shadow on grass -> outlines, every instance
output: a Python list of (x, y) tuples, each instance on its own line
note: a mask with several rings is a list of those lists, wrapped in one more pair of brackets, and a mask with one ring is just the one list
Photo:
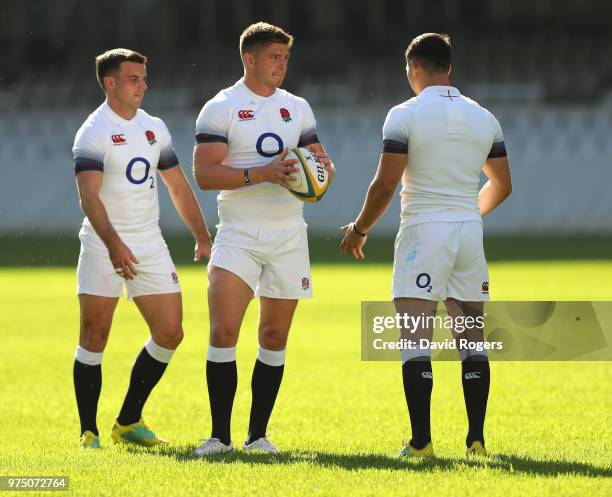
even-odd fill
[(393, 470), (427, 472), (448, 471), (469, 467), (479, 467), (502, 470), (506, 472), (539, 476), (549, 476), (574, 475), (589, 477), (612, 477), (612, 468), (604, 468), (576, 461), (552, 460), (542, 460), (524, 456), (496, 454), (484, 459), (474, 459), (438, 457), (431, 459), (401, 459), (378, 453), (362, 453), (348, 454), (318, 451), (288, 451), (277, 455), (257, 453), (249, 453), (241, 451), (200, 459), (194, 455), (195, 446), (174, 446), (149, 450), (136, 447), (127, 447), (127, 451), (142, 453), (146, 451), (153, 456), (169, 457), (179, 461), (201, 461), (211, 464), (227, 464), (242, 463), (250, 465), (280, 465), (309, 464), (327, 468), (337, 468), (349, 471), (369, 469)]

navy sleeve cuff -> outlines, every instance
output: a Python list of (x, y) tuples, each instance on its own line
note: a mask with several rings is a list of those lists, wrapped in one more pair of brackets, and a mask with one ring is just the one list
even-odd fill
[(386, 139), (388, 140), (383, 140), (383, 144), (382, 153), (387, 153), (408, 154), (408, 143), (399, 142), (394, 140), (390, 140)]
[(497, 158), (506, 157), (507, 153), (504, 140), (500, 142), (493, 143), (491, 150), (487, 158)]
[(85, 171), (99, 171), (103, 173), (104, 167), (103, 163), (97, 160), (86, 158), (74, 158), (74, 168), (75, 174)]
[(196, 142), (197, 144), (204, 143), (228, 143), (227, 138), (219, 135), (210, 134), (206, 133), (197, 133), (195, 136)]
[(157, 168), (162, 171), (170, 169), (178, 165), (179, 163), (178, 159), (174, 154), (173, 156), (166, 160), (162, 161), (159, 162)]

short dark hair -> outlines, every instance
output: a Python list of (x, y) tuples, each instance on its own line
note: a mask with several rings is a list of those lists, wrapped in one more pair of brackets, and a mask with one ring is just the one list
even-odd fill
[(411, 42), (406, 50), (405, 55), (407, 61), (416, 61), (427, 73), (444, 72), (448, 72), (452, 62), (452, 49), (450, 36), (446, 34), (432, 33), (424, 33), (414, 38)]
[(252, 52), (257, 49), (273, 43), (278, 43), (288, 45), (290, 50), (293, 43), (293, 36), (284, 31), (283, 29), (265, 22), (258, 22), (247, 27), (243, 32), (240, 37), (239, 47), (241, 56), (248, 52)]
[(147, 64), (147, 57), (133, 50), (121, 48), (109, 50), (97, 56), (95, 60), (97, 79), (101, 87), (105, 92), (104, 82), (104, 78), (112, 73), (118, 72), (120, 68), (121, 63), (128, 61), (143, 64)]

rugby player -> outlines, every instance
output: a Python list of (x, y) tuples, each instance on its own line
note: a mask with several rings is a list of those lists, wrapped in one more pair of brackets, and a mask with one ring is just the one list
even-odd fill
[(132, 50), (113, 49), (96, 57), (97, 79), (107, 98), (85, 121), (77, 133), (73, 147), (75, 172), (81, 207), (86, 216), (79, 234), (81, 245), (77, 274), (80, 309), (80, 337), (74, 364), (74, 383), (81, 426), (80, 447), (97, 449), (100, 445), (96, 416), (102, 381), (101, 363), (116, 306), (125, 286), (128, 298), (134, 301), (150, 330), (150, 336), (134, 362), (128, 391), (111, 433), (113, 441), (150, 446), (164, 443), (142, 419), (142, 410), (150, 393), (160, 379), (183, 336), (181, 290), (176, 270), (159, 228), (158, 174), (167, 186), (175, 207), (195, 238), (195, 261), (210, 257), (211, 239), (201, 211), (192, 189), (177, 160), (169, 131), (161, 119), (151, 116), (140, 108), (147, 88), (146, 57)]
[(197, 119), (194, 155), (194, 172), (197, 183), (204, 190), (222, 190), (217, 198), (220, 226), (215, 238), (208, 267), (209, 277), (208, 300), (210, 315), (210, 338), (206, 366), (206, 374), (212, 421), (211, 435), (194, 452), (200, 457), (234, 450), (230, 428), (232, 408), (237, 385), (236, 346), (244, 314), (253, 296), (260, 298), (260, 316), (258, 330), (259, 348), (252, 375), (252, 400), (248, 432), (243, 449), (274, 453), (278, 450), (266, 436), (266, 430), (281, 383), (285, 362), (287, 338), (298, 301), (313, 296), (306, 227), (303, 217), (303, 203), (288, 192), (297, 161), (286, 159), (288, 149), (305, 147), (318, 156), (333, 178), (333, 168), (318, 138), (313, 112), (307, 101), (280, 88), (286, 75), (293, 37), (278, 27), (261, 22), (246, 28), (240, 38), (240, 53), (245, 75), (232, 86), (221, 91), (204, 105)]
[[(482, 218), (502, 203), (511, 192), (511, 177), (502, 130), (496, 118), (474, 101), (462, 95), (450, 82), (452, 52), (450, 37), (435, 33), (425, 33), (412, 40), (405, 53), (408, 82), (416, 96), (392, 108), (389, 112), (383, 127), (383, 148), (376, 174), (370, 186), (361, 212), (355, 221), (341, 228), (346, 232), (340, 247), (357, 259), (365, 258), (363, 250), (369, 232), (387, 209), (401, 179), (401, 222), (395, 245), (392, 291), (396, 309), (401, 314), (435, 316), (437, 301), (444, 301), (449, 315), (453, 317), (482, 316), (483, 304), (489, 297), (489, 277), (483, 246)], [(430, 401), (433, 383), (430, 349), (402, 350), (403, 383), (412, 429), (412, 439), (400, 452), (400, 457), (433, 456), (430, 428)], [(480, 352), (463, 347), (459, 352), (462, 363), (462, 382), (469, 426), (466, 440), (467, 454), (485, 455), (484, 424), (490, 381), (490, 370), (486, 351)], [(431, 340), (433, 329), (424, 326), (416, 330), (402, 329), (402, 338)], [(455, 340), (461, 336), (470, 341), (483, 342), (483, 329), (475, 327), (462, 334), (453, 329)], [(479, 190), (480, 171), (486, 175), (489, 181)]]

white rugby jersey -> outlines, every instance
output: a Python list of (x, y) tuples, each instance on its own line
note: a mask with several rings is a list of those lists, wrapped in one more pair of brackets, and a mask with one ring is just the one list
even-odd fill
[(451, 86), (428, 86), (418, 96), (392, 108), (389, 112), (383, 127), (383, 152), (407, 154), (407, 165), (402, 178), (401, 203), (401, 217), (403, 226), (431, 221), (454, 221), (481, 220), (478, 205), (478, 196), (480, 173), (486, 159), (507, 156), (502, 131), (496, 118), (489, 112)]
[[(143, 243), (159, 234), (159, 208), (156, 171), (169, 169), (178, 165), (169, 131), (162, 120), (151, 116), (140, 108), (133, 119), (126, 120), (114, 113), (106, 101), (88, 117), (77, 133), (73, 147), (75, 174), (85, 171), (92, 170), (103, 172), (102, 186), (99, 194), (114, 228), (124, 241)], [(83, 232), (98, 237), (86, 216), (83, 222)]]
[[(267, 164), (285, 148), (303, 147), (318, 142), (315, 119), (310, 106), (305, 100), (282, 89), (277, 89), (271, 96), (265, 97), (253, 93), (245, 84), (242, 78), (232, 86), (221, 91), (204, 105), (196, 121), (196, 143), (222, 142), (228, 145), (227, 155), (223, 163), (228, 166), (239, 169), (250, 168)], [(292, 195), (284, 188), (276, 184), (264, 182), (259, 184), (220, 192), (217, 198), (220, 222), (224, 225), (244, 225), (266, 227), (285, 227), (303, 223), (303, 203)]]

